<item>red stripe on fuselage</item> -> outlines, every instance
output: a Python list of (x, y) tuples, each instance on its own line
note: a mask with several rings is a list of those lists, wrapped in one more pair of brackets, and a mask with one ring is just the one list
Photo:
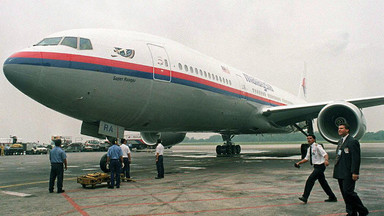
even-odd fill
[[(69, 61), (101, 65), (121, 68), (125, 69), (134, 70), (147, 73), (153, 73), (153, 67), (137, 64), (114, 60), (107, 59), (98, 57), (70, 54), (65, 53), (43, 52), (31, 52), (26, 51), (13, 54), (10, 58), (42, 58), (47, 59)], [(189, 81), (194, 82), (208, 86), (240, 95), (269, 103), (280, 106), (284, 106), (285, 104), (278, 102), (242, 91), (234, 88), (229, 87), (207, 80), (197, 77), (175, 71), (171, 71), (173, 77)], [(164, 73), (156, 72), (161, 70), (155, 70), (155, 74), (164, 75)]]

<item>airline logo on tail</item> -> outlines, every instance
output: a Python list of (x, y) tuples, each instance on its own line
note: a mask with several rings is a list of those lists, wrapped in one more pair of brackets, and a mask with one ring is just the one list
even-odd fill
[(301, 84), (302, 88), (304, 97), (306, 97), (306, 78), (304, 77), (302, 81), (302, 86)]

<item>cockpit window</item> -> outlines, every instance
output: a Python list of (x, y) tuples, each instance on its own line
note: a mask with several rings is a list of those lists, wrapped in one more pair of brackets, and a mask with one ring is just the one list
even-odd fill
[(45, 38), (41, 41), (34, 46), (51, 46), (58, 45), (62, 38), (63, 37), (53, 37), (51, 38)]
[(90, 40), (85, 38), (80, 38), (80, 50), (92, 50), (92, 45)]
[(71, 47), (77, 49), (77, 37), (65, 37), (61, 43), (61, 45), (63, 45)]

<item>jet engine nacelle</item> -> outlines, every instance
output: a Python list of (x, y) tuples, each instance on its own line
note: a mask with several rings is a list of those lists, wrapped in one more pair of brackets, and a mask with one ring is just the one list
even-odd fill
[(366, 121), (361, 110), (357, 107), (351, 103), (342, 101), (343, 102), (337, 102), (326, 105), (320, 112), (318, 116), (317, 123), (319, 131), (323, 138), (331, 143), (337, 144), (341, 137), (338, 134), (338, 126), (342, 123), (348, 123), (350, 126), (349, 134), (353, 136), (355, 139), (359, 139), (365, 134), (366, 128)]
[(158, 139), (161, 139), (162, 143), (164, 147), (170, 147), (179, 143), (183, 141), (186, 135), (186, 133), (163, 132), (162, 132), (140, 132), (141, 136), (145, 143), (149, 145), (155, 145)]

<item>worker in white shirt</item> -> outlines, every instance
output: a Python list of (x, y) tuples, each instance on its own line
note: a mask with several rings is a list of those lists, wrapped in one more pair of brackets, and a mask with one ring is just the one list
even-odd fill
[(164, 146), (162, 144), (160, 139), (157, 140), (156, 155), (156, 165), (158, 174), (156, 178), (155, 176), (156, 179), (160, 179), (164, 178), (164, 171), (163, 160)]
[(122, 140), (121, 138), (121, 146), (120, 146), (122, 150), (123, 154), (123, 158), (124, 168), (122, 169), (122, 173), (123, 173), (126, 180), (130, 179), (130, 171), (131, 157), (131, 153), (129, 148), (127, 144), (127, 140), (123, 138)]
[(337, 199), (335, 195), (332, 191), (325, 178), (324, 172), (326, 168), (329, 164), (328, 159), (328, 155), (325, 151), (321, 144), (316, 143), (316, 139), (315, 135), (307, 135), (307, 141), (309, 145), (306, 156), (304, 159), (296, 163), (295, 162), (295, 167), (300, 167), (299, 165), (308, 161), (310, 161), (311, 165), (313, 164), (314, 168), (313, 172), (311, 174), (307, 179), (303, 195), (299, 199), (305, 203), (307, 203), (308, 198), (316, 180), (318, 180), (325, 193), (328, 195), (328, 199), (325, 200), (325, 202), (337, 202)]

